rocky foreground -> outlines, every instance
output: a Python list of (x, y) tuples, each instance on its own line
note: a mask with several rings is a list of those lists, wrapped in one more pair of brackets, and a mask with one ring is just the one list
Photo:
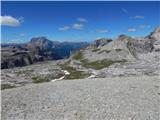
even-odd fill
[(64, 120), (160, 120), (160, 78), (158, 77), (140, 76), (142, 77), (124, 77), (104, 78), (100, 78), (77, 80), (65, 80), (59, 81), (40, 84), (32, 84), (24, 87), (20, 87), (11, 89), (7, 89), (2, 91), (2, 120)]

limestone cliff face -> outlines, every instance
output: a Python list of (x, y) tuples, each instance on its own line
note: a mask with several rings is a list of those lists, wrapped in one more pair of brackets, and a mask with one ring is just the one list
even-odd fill
[(30, 42), (27, 44), (28, 50), (30, 54), (32, 57), (33, 61), (36, 61), (47, 60), (45, 59), (49, 60), (54, 59), (54, 53), (53, 49), (54, 45), (51, 41), (44, 37), (40, 37), (36, 38), (32, 38)]

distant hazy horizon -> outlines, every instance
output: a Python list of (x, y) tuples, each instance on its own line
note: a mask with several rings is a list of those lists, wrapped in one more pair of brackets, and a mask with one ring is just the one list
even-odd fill
[(88, 42), (92, 41), (98, 38), (109, 38), (116, 39), (119, 35), (124, 34), (129, 36), (138, 37), (147, 36), (151, 32), (158, 26), (160, 25), (159, 21), (160, 15), (159, 11), (160, 5), (160, 1), (145, 1), (141, 2), (135, 1), (131, 2), (123, 1), (124, 2), (116, 1), (98, 1), (82, 1), (76, 2), (72, 1), (70, 2), (62, 1), (58, 2), (54, 1), (41, 1), (37, 2), (31, 1), (16, 1), (12, 2), (6, 1), (7, 2), (2, 1), (1, 4), (2, 7), (0, 20), (1, 22), (1, 43), (22, 43), (29, 42), (31, 38), (44, 36), (50, 40), (55, 41)]

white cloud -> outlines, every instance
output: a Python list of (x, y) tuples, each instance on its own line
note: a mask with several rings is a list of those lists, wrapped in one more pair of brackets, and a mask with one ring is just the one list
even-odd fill
[(136, 19), (144, 19), (144, 16), (140, 15), (137, 15), (132, 18)]
[(150, 28), (150, 25), (139, 25), (138, 28), (141, 29)]
[(76, 19), (80, 22), (88, 22), (88, 20), (84, 18), (80, 17)]
[(20, 23), (22, 22), (20, 22), (22, 18), (20, 18), (20, 20), (15, 18), (11, 16), (0, 16), (0, 24), (6, 26), (11, 26), (15, 27), (16, 26), (20, 26)]
[(21, 37), (26, 36), (26, 33), (21, 33), (20, 35)]
[(64, 27), (60, 27), (59, 30), (62, 31), (66, 31), (70, 29), (70, 26), (62, 26)]
[(60, 31), (66, 31), (70, 29), (82, 30), (84, 28), (84, 24), (78, 23), (76, 23), (71, 26), (67, 25), (59, 28)]
[(121, 8), (121, 9), (123, 12), (128, 14), (128, 10), (124, 9), (126, 8)]
[(108, 33), (108, 30), (106, 29), (100, 29), (95, 31), (97, 31), (97, 33)]
[(136, 28), (128, 28), (128, 32), (135, 32), (136, 30)]
[(139, 25), (138, 28), (143, 29), (147, 26), (144, 25)]
[(72, 28), (78, 30), (82, 30), (84, 26), (83, 24), (75, 23), (77, 24), (73, 24)]

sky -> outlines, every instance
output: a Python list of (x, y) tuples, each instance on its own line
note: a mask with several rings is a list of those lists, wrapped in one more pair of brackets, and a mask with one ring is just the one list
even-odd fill
[(147, 36), (151, 32), (158, 26), (160, 25), (160, 2), (147, 1), (141, 2), (137, 1), (131, 2), (123, 1), (125, 2), (115, 1), (103, 1), (99, 2), (94, 1), (90, 2), (85, 1), (77, 2), (72, 1), (68, 2), (62, 1), (58, 2), (54, 1), (50, 1), (46, 2), (42, 1), (37, 2), (29, 1), (5, 1), (7, 2), (1, 1), (1, 15), (0, 19), (1, 27), (1, 43), (22, 43), (30, 41), (31, 38), (36, 37), (44, 36), (50, 40), (57, 41), (72, 41), (76, 42), (83, 41), (92, 41), (99, 38), (109, 38), (116, 39), (119, 35), (124, 34), (131, 36)]

